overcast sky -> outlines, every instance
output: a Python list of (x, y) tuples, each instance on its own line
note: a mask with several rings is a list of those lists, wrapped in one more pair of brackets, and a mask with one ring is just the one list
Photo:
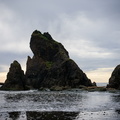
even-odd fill
[(37, 29), (42, 32), (49, 32), (54, 39), (62, 43), (69, 53), (71, 59), (73, 59), (92, 81), (101, 82), (108, 82), (109, 77), (110, 77), (113, 70), (120, 62), (120, 4), (120, 0), (0, 0), (0, 81), (4, 81), (10, 65), (14, 60), (18, 60), (22, 66), (25, 72), (26, 59), (28, 55), (32, 57), (33, 56), (32, 52), (29, 47), (30, 38), (33, 31)]

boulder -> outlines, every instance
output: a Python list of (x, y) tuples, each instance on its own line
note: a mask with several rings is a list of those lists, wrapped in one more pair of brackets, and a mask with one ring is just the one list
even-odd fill
[(111, 88), (120, 89), (120, 65), (118, 65), (114, 70), (112, 73), (112, 74), (109, 80), (109, 85), (108, 83), (107, 88)]
[(92, 86), (97, 86), (96, 82), (91, 83), (94, 85)]
[(9, 69), (9, 71), (7, 75), (7, 78), (5, 82), (1, 88), (3, 90), (24, 90), (25, 88), (25, 76), (23, 70), (21, 68), (20, 64), (16, 61), (14, 61), (11, 65)]
[(36, 30), (32, 33), (30, 43), (30, 47), (33, 53), (34, 54), (32, 58), (28, 56), (26, 74), (26, 84), (32, 88), (38, 89), (42, 87), (45, 88), (50, 88), (53, 86), (57, 86), (62, 87), (67, 86), (72, 88), (76, 88), (80, 86), (81, 85), (88, 86), (92, 86), (91, 80), (87, 78), (86, 74), (83, 72), (73, 60), (69, 58), (69, 55), (67, 51), (62, 44), (54, 40), (49, 33), (45, 33), (43, 34), (39, 31)]

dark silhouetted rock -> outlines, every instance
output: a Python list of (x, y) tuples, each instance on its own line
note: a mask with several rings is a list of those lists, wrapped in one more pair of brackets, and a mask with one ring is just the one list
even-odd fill
[(97, 86), (96, 82), (91, 83), (94, 85), (92, 86)]
[(7, 75), (7, 78), (4, 84), (1, 88), (3, 90), (24, 90), (25, 88), (25, 76), (23, 70), (21, 68), (20, 64), (16, 61), (14, 61), (11, 65), (9, 71)]
[(74, 88), (79, 88), (80, 84), (82, 86), (92, 86), (91, 80), (87, 78), (86, 74), (82, 71), (74, 61), (70, 59), (67, 51), (62, 44), (54, 40), (48, 32), (47, 32), (43, 34), (39, 31), (35, 30), (32, 34), (30, 42), (30, 47), (34, 55), (33, 54), (33, 58), (32, 58), (28, 56), (26, 73), (24, 76), (24, 73), (20, 65), (17, 61), (14, 61), (11, 65), (9, 71), (7, 75), (7, 78), (5, 82), (1, 88), (0, 89), (5, 90), (25, 90), (26, 88), (33, 89), (43, 89), (48, 88), (52, 90), (60, 90)]
[(120, 65), (118, 65), (114, 70), (112, 73), (112, 74), (109, 80), (109, 85), (108, 83), (107, 88), (111, 88), (120, 89)]
[(4, 85), (4, 83), (0, 83), (0, 85)]
[(37, 88), (37, 89), (42, 87), (46, 88), (50, 88), (54, 86), (57, 86), (62, 87), (67, 86), (72, 88), (76, 88), (80, 86), (81, 85), (88, 86), (92, 86), (91, 80), (87, 78), (86, 74), (80, 69), (74, 61), (70, 59), (68, 53), (62, 44), (57, 42), (54, 40), (53, 39), (49, 33), (45, 33), (43, 34), (40, 32), (36, 30), (32, 34), (30, 42), (30, 47), (34, 55), (33, 58), (28, 57), (27, 64), (26, 76), (27, 80), (27, 85), (31, 87), (29, 88)]

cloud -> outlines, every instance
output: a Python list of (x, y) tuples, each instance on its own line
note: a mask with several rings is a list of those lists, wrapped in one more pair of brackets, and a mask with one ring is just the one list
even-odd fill
[(115, 70), (113, 69), (115, 68), (99, 68), (97, 69), (92, 71), (86, 72), (88, 77), (94, 82), (94, 81), (100, 83), (98, 82), (104, 83), (105, 81), (108, 82), (110, 77), (111, 77), (111, 71)]
[[(47, 0), (41, 1), (43, 0), (35, 0), (37, 1), (31, 0), (27, 1), (21, 0), (14, 0), (10, 1), (0, 1), (0, 15), (1, 13), (0, 22), (0, 53), (1, 59), (0, 64), (1, 72), (5, 72), (7, 65), (9, 69), (9, 65), (14, 59), (19, 60), (25, 70), (25, 64), (27, 55), (33, 56), (29, 46), (30, 36), (36, 28), (42, 32), (47, 31), (51, 34), (54, 39), (62, 43), (68, 51), (71, 57), (80, 67), (85, 72), (91, 75), (95, 76), (90, 79), (96, 79), (98, 73), (101, 80), (105, 76), (101, 76), (98, 72), (104, 71), (107, 77), (109, 72), (103, 70), (102, 68), (113, 68), (119, 63), (120, 59), (119, 54), (120, 50), (119, 45), (120, 47), (120, 23), (119, 25), (120, 17), (120, 1), (118, 0), (115, 1), (111, 0), (76, 0), (72, 1), (68, 0), (63, 1), (55, 0), (51, 1)], [(106, 82), (108, 79), (106, 77)]]
[[(9, 8), (3, 4), (0, 4), (0, 12), (1, 16), (0, 21), (0, 38), (1, 42), (0, 47), (0, 52), (9, 52), (11, 51), (13, 53), (19, 53), (17, 54), (25, 52), (28, 53), (30, 52), (29, 46), (29, 42), (31, 31), (29, 31), (29, 27), (27, 27), (27, 25), (30, 26), (27, 23), (27, 21), (21, 21), (19, 18), (19, 17), (15, 11), (13, 11)], [(28, 32), (27, 30), (28, 28)]]
[(0, 67), (0, 72), (4, 72), (8, 71), (8, 67), (5, 63), (5, 65), (1, 64)]
[[(28, 54), (26, 54), (28, 53), (23, 53), (19, 54), (21, 53), (17, 54), (19, 53), (9, 52), (0, 52), (0, 58), (1, 56), (0, 63), (0, 73), (3, 72), (8, 72), (9, 70), (10, 64), (15, 60), (16, 60), (20, 63), (22, 68), (24, 71), (25, 73), (26, 69), (26, 63)], [(32, 54), (29, 54), (30, 55), (32, 56)]]
[[(101, 20), (93, 21), (82, 13), (80, 13), (73, 17), (73, 16), (64, 15), (60, 16), (59, 20), (53, 21), (55, 22), (50, 23), (49, 29), (60, 42), (64, 42), (62, 43), (67, 47), (68, 51), (70, 51), (71, 54), (75, 54), (79, 56), (80, 57), (88, 58), (90, 54), (90, 56), (94, 59), (95, 58), (108, 58), (113, 57), (116, 50), (119, 51), (118, 46), (118, 39), (115, 40), (116, 36), (118, 37), (116, 38), (120, 38), (118, 34), (120, 33), (118, 31), (117, 35), (112, 34), (115, 32), (112, 28), (110, 30), (108, 26), (111, 24), (109, 22), (109, 24), (105, 21)], [(109, 46), (108, 44), (109, 42)]]
[(5, 72), (0, 72), (0, 82), (4, 82), (6, 79), (7, 73)]

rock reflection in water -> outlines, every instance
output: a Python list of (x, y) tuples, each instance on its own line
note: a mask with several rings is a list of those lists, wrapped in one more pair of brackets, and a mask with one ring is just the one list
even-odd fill
[(26, 112), (0, 112), (0, 120), (29, 120), (27, 119), (26, 118)]
[(34, 112), (27, 111), (29, 112), (12, 112), (4, 113), (0, 113), (0, 120), (73, 120), (77, 117), (79, 113), (75, 112), (38, 112), (32, 111)]
[(118, 112), (116, 113), (120, 114), (120, 109), (116, 109), (115, 112)]
[(78, 114), (79, 113), (73, 112), (28, 112), (26, 113), (27, 115), (27, 119), (30, 120), (34, 119), (39, 120), (71, 120), (75, 119)]
[(7, 113), (9, 114), (9, 118), (11, 118), (13, 120), (17, 120), (19, 117), (20, 113), (18, 112), (9, 112), (11, 113)]

